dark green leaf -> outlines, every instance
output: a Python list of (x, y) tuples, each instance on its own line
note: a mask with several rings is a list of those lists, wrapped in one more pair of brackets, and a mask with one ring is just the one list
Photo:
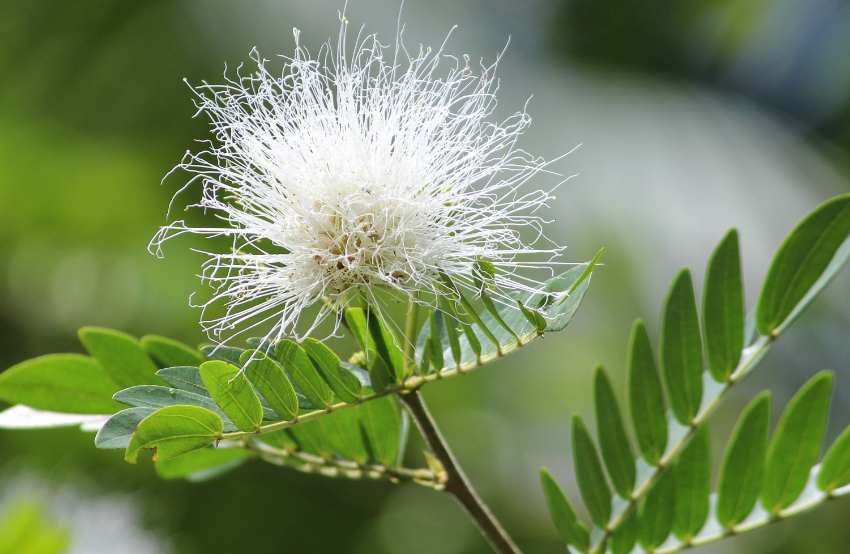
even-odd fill
[(245, 350), (240, 348), (217, 345), (209, 345), (201, 348), (201, 353), (210, 360), (216, 360), (226, 362), (239, 367), (241, 356)]
[(618, 527), (612, 535), (610, 541), (611, 554), (630, 554), (634, 548), (637, 542), (640, 530), (640, 525), (637, 510), (632, 510), (625, 521)]
[(823, 460), (821, 468), (818, 477), (818, 487), (825, 492), (830, 492), (834, 490), (850, 484), (850, 427), (842, 433), (829, 450)]
[(201, 376), (208, 391), (221, 409), (241, 431), (251, 431), (258, 430), (262, 422), (263, 416), (262, 406), (253, 388), (243, 372), (238, 367), (223, 361), (216, 360), (203, 363), (200, 367)]
[(193, 406), (170, 406), (159, 410), (148, 416), (140, 423), (127, 448), (125, 459), (131, 463), (135, 463), (142, 449), (155, 450), (153, 460), (162, 460), (178, 456), (185, 453), (208, 445), (221, 438), (222, 432), (222, 420), (218, 415), (206, 409)]
[(362, 398), (361, 384), (357, 376), (346, 368), (341, 366), (341, 361), (332, 350), (318, 340), (311, 338), (307, 338), (303, 341), (302, 346), (321, 373), (332, 390), (344, 403), (355, 403)]
[(658, 480), (648, 492), (639, 515), (640, 527), (639, 540), (643, 549), (650, 552), (665, 542), (671, 531), (675, 517), (676, 479), (674, 468), (670, 467), (662, 473)]
[(214, 448), (210, 447), (195, 450), (174, 458), (155, 462), (155, 468), (158, 476), (164, 479), (186, 479), (192, 482), (206, 481), (241, 465), (253, 456), (252, 451), (241, 448)]
[(465, 323), (459, 322), (460, 327), (471, 349), (474, 353), (477, 359), (480, 360), (482, 349), (481, 344), (477, 336), (473, 327)]
[(565, 541), (583, 552), (587, 552), (590, 544), (590, 537), (587, 529), (581, 522), (577, 520), (576, 515), (565, 495), (557, 483), (545, 468), (541, 470), (541, 480), (552, 520)]
[(280, 362), (309, 401), (315, 406), (326, 409), (332, 405), (333, 399), (333, 393), (314, 367), (307, 354), (299, 345), (289, 339), (284, 339), (276, 344), (276, 356)]
[(444, 367), (445, 360), (443, 355), (444, 349), (441, 338), (441, 330), (444, 330), (443, 314), (439, 311), (432, 311), (430, 315), (430, 331), (428, 339), (431, 345), (431, 363), (438, 374)]
[(517, 300), (517, 304), (522, 314), (537, 331), (538, 333), (542, 333), (546, 329), (547, 323), (545, 318), (537, 310), (529, 309), (519, 300)]
[(482, 291), (481, 298), (490, 317), (519, 344), (521, 344), (521, 340), (502, 317), (489, 294)]
[(156, 384), (161, 382), (156, 375), (157, 367), (149, 357), (138, 340), (130, 335), (113, 330), (93, 327), (85, 327), (79, 330), (79, 337), (86, 349), (100, 364), (112, 380), (122, 388), (143, 384)]
[(779, 328), (825, 271), (836, 252), (850, 233), (850, 194), (844, 194), (825, 202), (804, 218), (785, 239), (776, 254), (766, 276), (757, 307), (757, 324), (759, 332), (767, 337)]
[(638, 444), (646, 462), (653, 466), (658, 464), (666, 448), (668, 430), (663, 395), (647, 333), (642, 320), (637, 320), (633, 327), (628, 354), (628, 395), (630, 412)]
[(209, 396), (209, 393), (204, 386), (200, 373), (199, 367), (183, 366), (165, 368), (157, 371), (157, 375), (168, 384), (183, 390), (204, 396)]
[(614, 488), (622, 498), (630, 499), (636, 480), (635, 460), (623, 422), (620, 409), (610, 382), (604, 369), (598, 365), (595, 375), (595, 403), (597, 427), (597, 432), (601, 453), (610, 478)]
[(718, 493), (716, 511), (718, 522), (726, 528), (731, 528), (745, 520), (755, 506), (761, 489), (765, 458), (767, 449), (770, 417), (770, 394), (765, 392), (752, 401), (739, 419), (723, 457), (717, 489)]
[(199, 367), (205, 360), (198, 351), (180, 342), (165, 337), (149, 335), (141, 338), (141, 344), (146, 353), (164, 367), (188, 366)]
[(441, 296), (439, 303), (451, 353), (456, 367), (460, 370), (461, 358), (461, 349), (458, 328), (458, 323), (456, 313), (448, 300)]
[(112, 400), (112, 394), (119, 389), (96, 361), (89, 357), (72, 354), (48, 355), (21, 362), (0, 374), (0, 399), (13, 404), (21, 404), (40, 410), (56, 412), (80, 414), (111, 414), (121, 409), (121, 405)]
[(101, 428), (98, 432), (95, 438), (95, 444), (98, 448), (105, 449), (126, 449), (133, 434), (142, 420), (157, 410), (153, 408), (135, 407), (123, 410), (111, 416)]
[(363, 440), (358, 416), (353, 409), (333, 412), (327, 417), (323, 417), (319, 421), (325, 434), (329, 439), (335, 451), (343, 458), (362, 464), (367, 462), (368, 456)]
[(698, 411), (701, 403), (703, 385), (702, 374), (703, 370), (702, 349), (698, 315), (690, 271), (684, 268), (676, 278), (670, 290), (666, 300), (663, 313), (661, 335), (661, 367), (668, 394), (671, 409), (677, 420), (684, 425), (689, 425)]
[(676, 478), (676, 497), (675, 501), (676, 513), (674, 523), (674, 535), (686, 544), (703, 528), (709, 515), (711, 487), (711, 466), (710, 439), (707, 425), (703, 425), (696, 433), (680, 454), (676, 462), (675, 474)]
[(373, 458), (379, 463), (387, 468), (395, 465), (400, 449), (400, 442), (401, 420), (398, 410), (392, 397), (383, 397), (367, 403), (357, 408), (361, 422), (366, 432)]
[(580, 490), (586, 506), (594, 523), (601, 528), (606, 528), (611, 515), (611, 492), (608, 486), (596, 448), (582, 420), (578, 414), (574, 414), (572, 420), (572, 447), (576, 476)]
[(386, 365), (392, 382), (399, 384), (404, 380), (404, 356), (402, 351), (398, 345), (395, 337), (389, 329), (387, 325), (377, 313), (369, 311), (366, 315), (368, 329), (376, 351), (378, 355)]
[(376, 392), (383, 392), (389, 385), (395, 381), (395, 374), (392, 368), (379, 355), (376, 347), (374, 338), (370, 332), (365, 312), (359, 308), (350, 308), (345, 311), (345, 317), (347, 325), (366, 356), (370, 379)]
[(821, 372), (813, 378), (796, 394), (787, 407), (777, 427), (767, 453), (761, 499), (763, 507), (770, 513), (775, 513), (791, 505), (805, 488), (811, 468), (815, 465), (821, 446), (826, 422), (833, 379), (832, 372)]
[(299, 406), (298, 398), (291, 382), (279, 365), (259, 351), (249, 350), (242, 354), (242, 363), (246, 365), (245, 370), (250, 380), (269, 405), (273, 411), (286, 420), (292, 420), (297, 417)]
[(302, 451), (327, 459), (331, 459), (334, 454), (334, 446), (329, 437), (325, 432), (323, 428), (320, 420), (314, 420), (290, 427), (288, 430), (298, 443)]
[[(258, 440), (272, 447), (287, 451), (294, 451), (298, 449), (298, 444), (289, 433), (287, 429), (283, 429), (272, 432), (266, 433), (257, 436), (257, 440)], [(299, 427), (304, 424), (300, 424)]]
[(738, 233), (736, 229), (731, 229), (721, 241), (711, 256), (707, 267), (703, 301), (703, 327), (708, 368), (715, 381), (722, 383), (727, 381), (739, 363), (744, 346), (745, 310)]

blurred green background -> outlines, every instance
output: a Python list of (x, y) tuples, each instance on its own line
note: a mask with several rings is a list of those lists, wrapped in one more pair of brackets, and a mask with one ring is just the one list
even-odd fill
[[(644, 317), (653, 336), (657, 336), (660, 307), (669, 282), (681, 266), (690, 266), (700, 287), (707, 257), (728, 227), (740, 228), (749, 307), (753, 304), (770, 257), (793, 224), (825, 198), (850, 190), (850, 5), (844, 0), (469, 0), (407, 0), (403, 15), (407, 44), (439, 44), (453, 25), (459, 24), (448, 49), (492, 61), (511, 38), (501, 64), (500, 114), (506, 116), (528, 103), (533, 122), (523, 147), (548, 159), (583, 144), (556, 167), (565, 175), (579, 174), (560, 187), (548, 236), (567, 246), (567, 261), (586, 262), (602, 245), (607, 249), (581, 310), (568, 329), (481, 371), (427, 388), (425, 394), (472, 480), (527, 554), (566, 551), (551, 524), (537, 480), (538, 467), (547, 465), (574, 498), (567, 421), (573, 410), (589, 414), (592, 367), (601, 362), (622, 382), (627, 337), (634, 317)], [(190, 91), (181, 80), (221, 82), (223, 69), (246, 61), (253, 45), (266, 57), (292, 52), (292, 26), (302, 30), (302, 42), (314, 51), (338, 30), (338, 0), (80, 0), (4, 0), (0, 6), (0, 365), (3, 369), (32, 356), (59, 351), (82, 351), (74, 332), (82, 325), (104, 325), (140, 335), (156, 332), (195, 344), (204, 340), (187, 297), (199, 287), (200, 256), (188, 250), (203, 243), (181, 238), (166, 246), (164, 259), (156, 259), (145, 250), (186, 175), (160, 180), (198, 140), (208, 138), (207, 121), (194, 115)], [(489, 549), (460, 510), (447, 498), (417, 486), (331, 480), (252, 463), (217, 481), (197, 485), (157, 480), (150, 462), (129, 466), (118, 453), (94, 450), (91, 435), (72, 430), (0, 432), (0, 501), (10, 507), (20, 495), (37, 497), (71, 533), (71, 553), (317, 552), (411, 554), (487, 553)], [(819, 369), (835, 369), (837, 377), (828, 441), (850, 422), (850, 275), (845, 271), (780, 342), (756, 374), (737, 390), (714, 420), (715, 444), (723, 444), (743, 404), (759, 389), (773, 388), (775, 416), (798, 387)], [(850, 537), (847, 500), (703, 551), (763, 553), (844, 553)], [(397, 0), (351, 0), (347, 18), (391, 42), (400, 5)], [(408, 455), (411, 463), (422, 464), (416, 439)]]

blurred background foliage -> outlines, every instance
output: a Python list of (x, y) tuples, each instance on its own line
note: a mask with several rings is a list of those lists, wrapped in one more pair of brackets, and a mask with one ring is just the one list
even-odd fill
[[(588, 413), (592, 367), (599, 361), (622, 381), (626, 342), (633, 318), (644, 317), (654, 337), (665, 291), (679, 267), (690, 266), (700, 287), (708, 254), (730, 225), (740, 228), (749, 307), (753, 305), (770, 257), (792, 225), (822, 200), (850, 189), (850, 4), (842, 0), (466, 0), (407, 0), (403, 15), (406, 43), (438, 45), (454, 23), (459, 25), (448, 49), (492, 61), (511, 39), (501, 63), (500, 116), (528, 106), (534, 122), (523, 146), (549, 159), (583, 144), (557, 166), (570, 179), (559, 190), (548, 235), (569, 247), (565, 261), (585, 262), (603, 245), (607, 250), (580, 313), (567, 330), (482, 371), (430, 387), (425, 394), (462, 464), (527, 553), (563, 552), (537, 482), (537, 468), (546, 464), (560, 482), (570, 484), (569, 413)], [(105, 325), (138, 334), (159, 333), (192, 343), (205, 341), (187, 297), (199, 286), (200, 240), (180, 239), (166, 248), (164, 260), (145, 251), (185, 174), (160, 181), (197, 139), (208, 139), (207, 121), (194, 115), (191, 93), (183, 82), (221, 81), (223, 69), (246, 61), (253, 45), (266, 57), (292, 52), (292, 26), (302, 29), (302, 41), (313, 50), (338, 31), (338, 0), (77, 0), (4, 0), (0, 5), (0, 362), (3, 368), (33, 356), (56, 351), (82, 351), (74, 334), (81, 325)], [(336, 481), (253, 463), (220, 480), (202, 484), (158, 481), (149, 462), (127, 466), (116, 453), (93, 449), (92, 436), (75, 430), (0, 432), (0, 465), (25, 468), (54, 483), (83, 482), (47, 503), (58, 525), (76, 529), (54, 504), (83, 506), (93, 494), (105, 508), (85, 515), (97, 529), (122, 528), (122, 512), (133, 511), (135, 524), (163, 538), (159, 552), (297, 551), (405, 554), (486, 553), (489, 549), (452, 501), (418, 486)], [(829, 442), (850, 418), (850, 278), (845, 272), (778, 344), (760, 370), (731, 397), (711, 430), (721, 445), (745, 402), (764, 387), (776, 390), (775, 416), (802, 383), (823, 367), (838, 371)], [(713, 551), (781, 553), (847, 551), (849, 504), (842, 500), (816, 512), (716, 546)], [(346, 15), (391, 42), (400, 6), (396, 0), (352, 0)], [(196, 188), (181, 195), (175, 213), (197, 196)], [(79, 552), (116, 552), (92, 541)], [(416, 439), (409, 453), (411, 463), (422, 464)], [(11, 473), (6, 488), (21, 480)]]

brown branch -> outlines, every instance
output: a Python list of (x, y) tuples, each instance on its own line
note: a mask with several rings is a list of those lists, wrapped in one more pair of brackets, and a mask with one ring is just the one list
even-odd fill
[(419, 391), (415, 390), (399, 395), (400, 400), (405, 404), (423, 435), (433, 454), (443, 466), (447, 477), (443, 490), (453, 495), (465, 509), (494, 550), (500, 554), (522, 554), (472, 487), (464, 473), (458, 465), (426, 407)]

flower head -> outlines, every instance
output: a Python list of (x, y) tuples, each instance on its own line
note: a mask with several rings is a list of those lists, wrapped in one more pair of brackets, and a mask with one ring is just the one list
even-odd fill
[[(462, 288), (473, 290), (479, 260), (485, 259), (496, 267), (495, 288), (501, 294), (535, 285), (515, 274), (517, 269), (531, 262), (520, 259), (527, 254), (545, 254), (550, 259), (560, 249), (554, 246), (542, 249), (533, 245), (543, 237), (542, 220), (533, 213), (552, 196), (548, 191), (521, 192), (520, 187), (546, 164), (515, 146), (531, 119), (523, 110), (498, 124), (490, 120), (496, 104), (495, 64), (474, 70), (466, 56), (460, 59), (427, 47), (410, 56), (398, 37), (394, 49), (381, 45), (376, 36), (358, 36), (347, 54), (347, 21), (343, 16), (337, 46), (326, 43), (315, 59), (299, 43), (299, 31), (295, 30), (296, 49), (278, 78), (254, 50), (251, 57), (258, 67), (254, 74), (228, 79), (226, 84), (196, 86), (199, 110), (210, 116), (216, 137), (202, 153), (188, 153), (179, 167), (203, 182), (203, 199), (195, 206), (215, 212), (227, 226), (195, 229), (181, 220), (162, 228), (151, 244), (158, 250), (163, 241), (182, 232), (233, 237), (232, 252), (210, 253), (203, 272), (216, 291), (204, 308), (223, 301), (226, 315), (201, 321), (217, 339), (271, 320), (273, 336), (298, 335), (296, 328), (306, 307), (319, 303), (318, 315), (304, 325), (304, 336), (359, 291), (373, 300), (378, 289), (425, 304), (446, 291), (440, 276), (446, 276)], [(535, 236), (530, 244), (519, 238), (523, 228), (531, 228)]]

